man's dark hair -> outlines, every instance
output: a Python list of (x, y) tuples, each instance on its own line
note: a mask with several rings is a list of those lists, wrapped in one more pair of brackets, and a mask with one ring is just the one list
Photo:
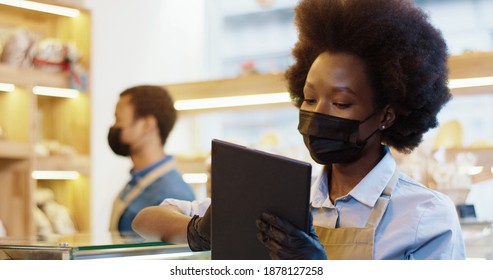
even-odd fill
[(175, 123), (177, 118), (177, 113), (174, 107), (174, 103), (172, 98), (164, 87), (148, 85), (144, 85), (125, 89), (119, 96), (131, 96), (131, 103), (134, 108), (134, 118), (138, 118), (150, 116), (154, 116), (157, 122), (160, 134), (161, 142), (164, 146), (165, 142)]

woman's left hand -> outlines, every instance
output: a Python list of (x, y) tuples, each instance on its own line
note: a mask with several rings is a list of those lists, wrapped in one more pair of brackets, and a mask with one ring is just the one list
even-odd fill
[(310, 230), (309, 234), (297, 228), (290, 223), (270, 213), (264, 212), (256, 222), (259, 231), (257, 237), (269, 251), (269, 254), (272, 259), (308, 259), (312, 260), (319, 259), (327, 259), (324, 247), (320, 242), (314, 230), (312, 223), (310, 218)]

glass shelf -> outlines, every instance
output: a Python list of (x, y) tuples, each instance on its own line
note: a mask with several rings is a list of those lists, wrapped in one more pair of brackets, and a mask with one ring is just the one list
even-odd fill
[(4, 259), (27, 260), (69, 260), (123, 258), (142, 259), (210, 259), (210, 251), (198, 252), (192, 252), (189, 248), (187, 244), (173, 244), (162, 242), (145, 240), (139, 237), (131, 236), (123, 236), (118, 233), (109, 232), (99, 235), (81, 234), (62, 236), (53, 236), (41, 238), (29, 239), (16, 239), (6, 238), (0, 239), (0, 260)]

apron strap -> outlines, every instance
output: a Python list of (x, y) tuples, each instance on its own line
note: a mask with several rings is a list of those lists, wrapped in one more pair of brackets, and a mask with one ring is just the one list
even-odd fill
[(121, 216), (129, 204), (141, 194), (149, 185), (155, 181), (160, 177), (164, 175), (173, 169), (176, 165), (173, 159), (166, 163), (154, 169), (147, 174), (139, 180), (136, 186), (127, 194), (123, 200), (120, 198), (123, 191), (123, 189), (115, 199), (113, 203), (112, 212), (110, 220), (110, 231), (118, 231), (118, 226)]
[(378, 225), (386, 210), (393, 190), (396, 184), (399, 177), (399, 171), (397, 167), (392, 176), (384, 190), (382, 194), (377, 200), (376, 204), (371, 212), (365, 227), (375, 228)]

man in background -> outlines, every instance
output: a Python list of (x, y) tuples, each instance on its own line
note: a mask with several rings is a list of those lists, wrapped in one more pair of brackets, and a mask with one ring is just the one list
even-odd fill
[(184, 182), (180, 173), (176, 168), (173, 156), (165, 154), (164, 145), (177, 119), (177, 114), (171, 97), (165, 88), (157, 86), (143, 85), (126, 89), (120, 95), (115, 111), (115, 124), (109, 129), (108, 138), (109, 145), (115, 154), (131, 158), (133, 165), (130, 171), (131, 179), (114, 200), (110, 223), (110, 231), (118, 231), (123, 234), (134, 234), (130, 224), (138, 212), (142, 209), (149, 206), (158, 205), (166, 198), (172, 198), (184, 200), (194, 200), (195, 196), (191, 186)]

